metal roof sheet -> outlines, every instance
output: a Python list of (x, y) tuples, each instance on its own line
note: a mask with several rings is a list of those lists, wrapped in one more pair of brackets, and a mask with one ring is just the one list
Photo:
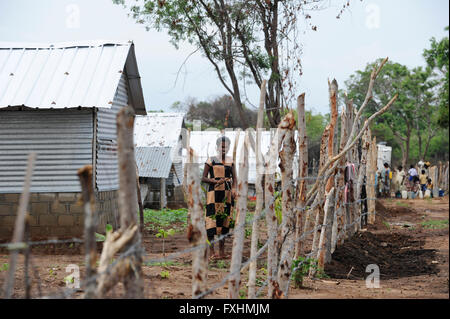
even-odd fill
[(172, 164), (171, 155), (172, 152), (171, 147), (135, 147), (135, 154), (136, 162), (139, 172), (139, 176), (143, 177), (160, 178), (168, 178)]
[(145, 116), (136, 116), (134, 130), (134, 139), (135, 147), (164, 147), (166, 146), (175, 148), (179, 139), (183, 125), (184, 117), (185, 113), (150, 113)]
[(146, 114), (140, 79), (134, 49), (134, 44), (130, 41), (126, 42), (108, 41), (101, 40), (86, 42), (69, 42), (50, 44), (44, 44), (0, 42), (0, 108), (15, 106), (24, 106), (34, 108), (52, 108), (59, 109), (64, 108), (89, 107), (110, 108), (122, 73), (125, 72), (128, 78), (131, 102), (137, 114)]

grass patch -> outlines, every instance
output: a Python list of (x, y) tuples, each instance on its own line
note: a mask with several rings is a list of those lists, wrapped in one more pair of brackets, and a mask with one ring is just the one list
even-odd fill
[(449, 220), (428, 220), (421, 223), (422, 226), (427, 229), (442, 229), (447, 228), (449, 224)]
[(185, 208), (181, 208), (176, 210), (166, 209), (160, 210), (144, 209), (144, 222), (146, 229), (153, 231), (158, 231), (161, 229), (166, 230), (173, 229), (176, 231), (183, 231), (187, 226), (187, 220), (188, 210)]
[(390, 224), (388, 222), (384, 221), (383, 222), (383, 223), (388, 230), (392, 229), (391, 228)]
[(396, 202), (396, 205), (402, 207), (407, 207), (410, 205), (408, 203), (400, 202)]
[(216, 268), (220, 269), (224, 269), (228, 268), (229, 264), (226, 261), (222, 260), (217, 260), (216, 264), (215, 265)]
[(146, 266), (150, 266), (148, 267), (157, 266), (162, 267), (179, 266), (185, 266), (185, 264), (180, 262), (172, 261), (168, 261), (166, 262), (148, 262), (143, 264)]

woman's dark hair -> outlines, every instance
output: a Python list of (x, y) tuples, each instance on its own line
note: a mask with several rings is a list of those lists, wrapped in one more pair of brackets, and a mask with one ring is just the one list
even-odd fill
[(414, 168), (414, 165), (412, 164), (411, 163), (410, 168)]
[(404, 168), (402, 166), (398, 166), (398, 170), (402, 170)]
[(228, 144), (229, 146), (230, 144), (231, 143), (229, 138), (225, 136), (220, 136), (216, 141), (216, 146), (218, 146), (222, 143), (224, 142)]
[(424, 174), (425, 174), (425, 170), (422, 170), (421, 173)]
[(389, 165), (386, 161), (383, 165), (385, 166), (383, 167), (387, 167), (385, 168), (389, 167)]

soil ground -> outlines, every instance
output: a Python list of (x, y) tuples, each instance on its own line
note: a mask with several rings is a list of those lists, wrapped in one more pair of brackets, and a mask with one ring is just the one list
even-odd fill
[[(377, 201), (377, 216), (376, 223), (363, 230), (337, 248), (333, 255), (333, 261), (325, 266), (326, 278), (305, 279), (303, 289), (291, 288), (289, 298), (449, 298), (449, 204), (448, 197), (429, 200), (415, 200), (385, 199)], [(31, 294), (32, 298), (57, 294), (65, 288), (66, 267), (73, 263), (80, 267), (81, 279), (84, 275), (84, 258), (82, 244), (61, 244), (34, 247), (32, 251), (32, 262), (35, 271), (29, 273), (32, 281)], [(191, 255), (187, 253), (178, 256), (166, 264), (146, 264), (143, 268), (147, 298), (191, 298)], [(162, 239), (147, 231), (143, 237), (147, 261), (163, 257)], [(209, 262), (208, 281), (210, 287), (219, 282), (227, 275), (230, 259)], [(186, 249), (190, 247), (184, 233), (178, 233), (165, 240), (165, 255)], [(14, 298), (23, 298), (25, 294), (23, 256), (19, 256), (14, 294)], [(370, 264), (377, 264), (380, 270), (380, 288), (366, 288), (366, 267)], [(3, 249), (0, 253), (0, 286), (5, 282), (7, 264), (9, 260), (7, 252)], [(267, 256), (263, 255), (258, 261), (257, 284), (265, 281), (264, 269)], [(227, 283), (210, 294), (207, 298), (227, 298)], [(109, 298), (121, 298), (124, 289), (120, 284), (110, 293)], [(242, 295), (245, 296), (245, 284), (248, 278), (248, 268), (242, 272)], [(245, 240), (244, 260), (248, 259), (250, 252), (250, 236)], [(231, 240), (227, 239), (226, 252), (231, 255)], [(70, 297), (77, 298), (82, 296), (81, 290)], [(263, 288), (261, 297), (265, 297), (267, 289)]]

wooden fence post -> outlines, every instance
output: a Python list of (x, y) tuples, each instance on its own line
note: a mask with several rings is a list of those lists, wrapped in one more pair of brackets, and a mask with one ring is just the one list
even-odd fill
[[(336, 185), (335, 196), (336, 212), (340, 212), (336, 216), (336, 220), (333, 225), (332, 236), (332, 245), (331, 250), (333, 253), (338, 242), (341, 246), (343, 244), (345, 236), (338, 236), (343, 232), (345, 228), (346, 222), (346, 207), (344, 201), (344, 193), (345, 181), (344, 174), (345, 170), (344, 167), (346, 160), (347, 156), (343, 156), (338, 162), (338, 167), (337, 169), (340, 173), (337, 178)], [(347, 113), (346, 108), (343, 108), (341, 112), (341, 129), (340, 140), (339, 153), (344, 149), (347, 142), (348, 136), (348, 126), (349, 128)]]
[(277, 219), (275, 213), (275, 205), (274, 201), (275, 183), (274, 177), (280, 146), (285, 136), (287, 131), (293, 128), (295, 124), (295, 120), (292, 113), (288, 113), (282, 120), (279, 125), (271, 142), (268, 159), (264, 165), (266, 170), (265, 183), (265, 197), (266, 217), (268, 237), (267, 267), (268, 273), (268, 294), (269, 298), (277, 298), (281, 296), (281, 292), (276, 279), (277, 275), (278, 251), (277, 224)]
[(193, 247), (198, 246), (203, 246), (192, 252), (192, 297), (194, 298), (206, 291), (207, 271), (208, 257), (207, 238), (205, 224), (205, 218), (203, 208), (200, 197), (200, 175), (197, 160), (193, 150), (189, 146), (188, 151), (189, 160), (186, 164), (187, 177), (186, 186), (187, 184), (188, 204), (190, 218), (187, 235), (189, 241)]
[(305, 93), (302, 93), (297, 100), (298, 128), (297, 140), (299, 152), (298, 163), (298, 167), (296, 195), (296, 208), (297, 212), (296, 217), (296, 230), (295, 241), (296, 243), (294, 259), (296, 259), (303, 253), (304, 239), (300, 240), (305, 223), (306, 216), (305, 212), (306, 192), (306, 186), (307, 182), (306, 179), (308, 175), (308, 143), (306, 131), (305, 112)]
[[(325, 183), (324, 186), (324, 190), (320, 189), (317, 194), (318, 198), (319, 198), (317, 207), (314, 209), (315, 215), (313, 238), (313, 241), (311, 251), (317, 254), (317, 247), (320, 233), (319, 226), (321, 217), (323, 217), (323, 205), (324, 205), (323, 201), (325, 193)], [(319, 172), (323, 166), (327, 159), (327, 147), (331, 131), (330, 130), (330, 125), (327, 125), (324, 131), (322, 136), (320, 149), (319, 168)], [(325, 177), (326, 181), (329, 179)]]
[[(132, 226), (137, 225), (137, 215), (138, 211), (137, 202), (136, 173), (136, 168), (134, 152), (133, 130), (134, 124), (134, 111), (131, 106), (123, 107), (118, 113), (117, 118), (117, 133), (119, 176), (119, 192), (118, 197), (120, 217), (120, 227), (124, 230)], [(129, 257), (132, 268), (133, 269), (124, 275), (125, 298), (140, 298), (144, 297), (143, 277), (141, 266), (142, 262), (142, 256), (140, 247)], [(140, 242), (140, 233), (137, 231), (130, 243), (126, 244), (125, 249)]]
[(295, 246), (294, 242), (295, 236), (296, 215), (294, 212), (294, 202), (293, 202), (295, 193), (293, 187), (292, 179), (293, 175), (293, 162), (296, 145), (294, 138), (294, 132), (293, 127), (288, 130), (283, 141), (283, 148), (280, 153), (280, 164), (282, 188), (282, 203), (281, 246), (280, 261), (278, 271), (278, 284), (283, 293), (284, 297), (288, 297), (291, 269), (292, 260), (294, 253)]
[[(368, 153), (371, 142), (371, 132), (368, 126), (363, 135), (362, 139), (362, 143), (361, 156), (356, 187), (356, 196), (355, 200), (360, 203), (361, 197), (362, 188), (364, 181), (364, 177), (366, 177), (366, 183), (367, 185), (368, 175), (366, 172), (367, 161)], [(359, 222), (356, 225), (356, 229), (358, 232), (361, 228), (361, 205), (362, 204), (357, 204), (356, 209), (357, 214), (357, 218), (359, 218)], [(366, 195), (367, 193), (367, 186), (366, 188)]]
[[(330, 133), (328, 139), (328, 143), (327, 150), (328, 154), (327, 158), (332, 158), (334, 155), (334, 143), (335, 129), (337, 121), (338, 116), (337, 105), (337, 100), (338, 86), (337, 82), (334, 78), (333, 81), (328, 83), (329, 87), (330, 109), (331, 115), (330, 124)], [(334, 180), (334, 176), (330, 176), (327, 183), (326, 188), (326, 192), (329, 192), (333, 185)]]
[(444, 189), (447, 193), (448, 195), (449, 183), (449, 177), (448, 173), (449, 173), (448, 171), (449, 167), (449, 163), (448, 161), (445, 165), (444, 176), (444, 186), (443, 191)]
[(86, 276), (86, 284), (84, 298), (88, 298), (90, 299), (95, 297), (95, 293), (96, 281), (91, 278), (95, 275), (96, 261), (97, 257), (95, 233), (96, 227), (95, 199), (92, 178), (93, 178), (92, 165), (86, 165), (78, 170), (78, 175), (82, 191), (82, 195), (84, 206), (84, 230), (85, 252)]
[(375, 178), (377, 169), (377, 152), (376, 137), (372, 137), (374, 138), (370, 142), (370, 146), (368, 155), (369, 155), (368, 161), (367, 172), (367, 183), (366, 187), (368, 200), (367, 204), (368, 208), (368, 216), (367, 218), (368, 224), (375, 224), (375, 209), (376, 203), (375, 199), (376, 197), (375, 182)]
[[(25, 224), (26, 212), (28, 207), (30, 192), (31, 183), (35, 161), (37, 156), (35, 152), (31, 152), (28, 157), (27, 167), (24, 182), (23, 190), (20, 196), (19, 203), (12, 240), (12, 244), (19, 245), (22, 243), (25, 229)], [(13, 293), (14, 287), (16, 266), (17, 264), (17, 258), (19, 251), (18, 252), (19, 247), (15, 247), (13, 246), (10, 254), (9, 263), (9, 270), (5, 281), (4, 288), (4, 299), (10, 299)]]
[(324, 217), (323, 222), (324, 226), (323, 226), (320, 234), (319, 249), (317, 257), (318, 261), (318, 266), (320, 269), (324, 269), (324, 263), (331, 261), (331, 231), (333, 218), (334, 206), (334, 192), (335, 190), (333, 186), (330, 191), (326, 193), (325, 197), (326, 197), (324, 208)]
[(244, 237), (245, 220), (247, 208), (248, 180), (248, 153), (249, 141), (248, 132), (245, 132), (245, 138), (243, 143), (239, 165), (239, 173), (237, 191), (237, 207), (236, 205), (237, 215), (234, 230), (234, 234), (232, 250), (232, 256), (230, 268), (230, 275), (228, 287), (228, 295), (230, 299), (239, 299), (239, 289), (241, 281), (240, 270), (241, 266)]
[(141, 196), (141, 190), (139, 180), (139, 173), (137, 165), (136, 166), (136, 177), (137, 197), (139, 210), (140, 226), (140, 232), (143, 233), (144, 231), (144, 215), (143, 200)]
[[(255, 183), (256, 197), (256, 202), (255, 213), (253, 217), (250, 258), (253, 259), (257, 253), (259, 236), (259, 221), (263, 207), (264, 195), (262, 180), (263, 173), (260, 169), (263, 164), (263, 160), (261, 152), (261, 132), (263, 127), (265, 98), (266, 94), (266, 80), (263, 80), (261, 85), (260, 100), (256, 129), (256, 147), (255, 151), (256, 163), (256, 179)], [(249, 268), (248, 293), (248, 299), (256, 299), (256, 280), (257, 260), (255, 259), (250, 263)]]

